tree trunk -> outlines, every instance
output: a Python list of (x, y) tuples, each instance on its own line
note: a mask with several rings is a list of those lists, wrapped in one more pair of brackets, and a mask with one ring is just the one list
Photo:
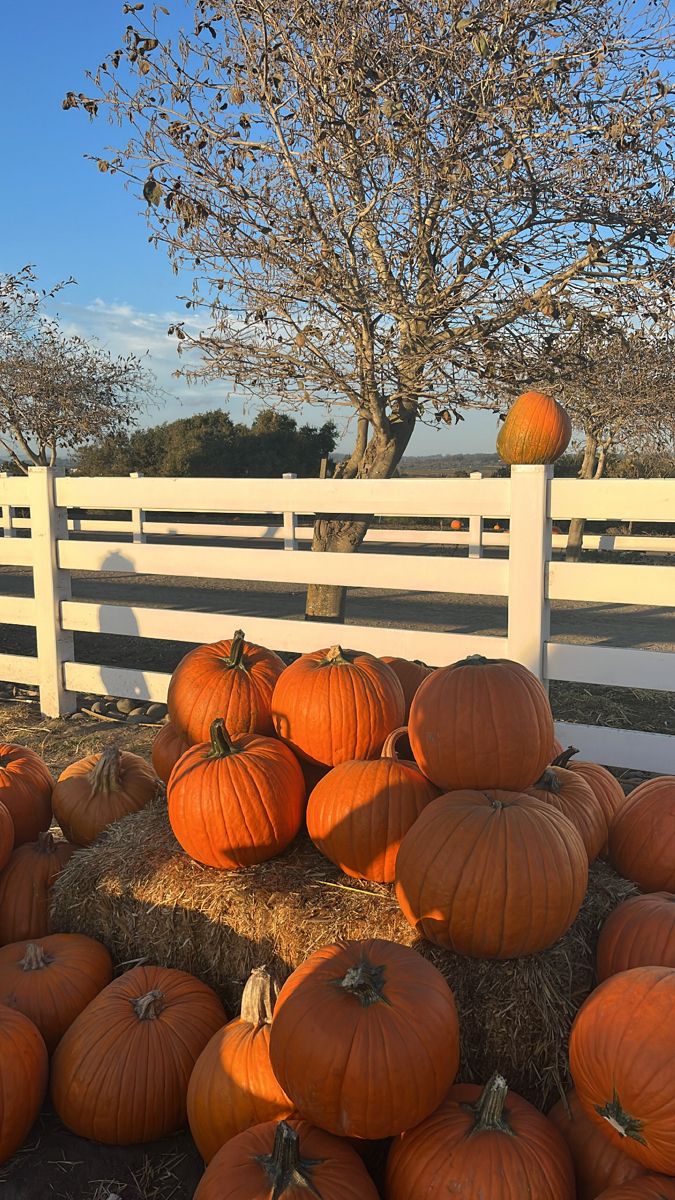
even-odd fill
[[(581, 556), (585, 523), (585, 518), (573, 518), (570, 523), (565, 557), (567, 562), (578, 562)], [(578, 474), (579, 479), (590, 479), (594, 478), (596, 471), (597, 438), (587, 433), (586, 438), (583, 461)]]

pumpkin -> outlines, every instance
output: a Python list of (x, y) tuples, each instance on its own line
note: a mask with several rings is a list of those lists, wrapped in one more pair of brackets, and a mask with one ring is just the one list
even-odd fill
[(611, 824), (609, 834), (609, 855), (612, 866), (622, 875), (638, 884), (643, 891), (650, 892), (664, 891), (675, 892), (675, 776), (662, 776), (645, 781), (631, 792)]
[(288, 978), (279, 995), (273, 1017), (270, 1040), (270, 1055), (274, 1074), (302, 1117), (338, 1135), (371, 1139), (388, 1137), (421, 1121), (438, 1105), (454, 1080), (459, 1064), (459, 1025), (453, 996), (443, 976), (432, 964), (407, 947), (380, 939), (341, 941), (317, 950)]
[(140, 756), (109, 745), (102, 753), (89, 756), (70, 765), (60, 775), (53, 792), (54, 813), (67, 839), (78, 846), (90, 846), (109, 825), (129, 814), (145, 807), (157, 794), (158, 780), (152, 767)]
[(416, 761), (425, 775), (445, 791), (467, 788), (521, 790), (534, 785), (552, 758), (553, 721), (548, 697), (541, 684), (529, 670), (520, 664), (504, 659), (493, 660), (475, 655), (450, 666), (436, 670), (420, 686), (412, 702), (408, 726), (410, 742)]
[(14, 825), (14, 847), (36, 840), (39, 833), (48, 829), (52, 818), (51, 798), (53, 786), (53, 779), (46, 765), (39, 755), (27, 748), (14, 744), (0, 744), (0, 800), (10, 812)]
[(378, 1193), (360, 1158), (347, 1143), (304, 1122), (269, 1121), (245, 1131), (225, 1144), (209, 1165), (194, 1195), (194, 1200), (302, 1200), (378, 1200)]
[(266, 968), (257, 968), (251, 974), (243, 992), (240, 1017), (227, 1024), (212, 1037), (198, 1059), (191, 1076), (187, 1096), (187, 1115), (191, 1133), (201, 1155), (207, 1163), (226, 1142), (252, 1126), (292, 1115), (293, 1107), (274, 1076), (269, 1057), (270, 1026), (278, 989)]
[(462, 521), (458, 519), (453, 519), (450, 523), (450, 529), (453, 531), (458, 531), (462, 529)]
[(549, 1112), (548, 1118), (560, 1131), (569, 1149), (574, 1166), (578, 1200), (594, 1200), (606, 1188), (626, 1182), (644, 1173), (644, 1168), (625, 1154), (621, 1148), (611, 1143), (600, 1128), (586, 1116), (574, 1089), (570, 1089), (564, 1100), (559, 1101)]
[(335, 767), (317, 784), (309, 799), (306, 818), (309, 835), (318, 849), (348, 875), (378, 882), (394, 882), (397, 853), (402, 839), (427, 804), (438, 795), (438, 790), (425, 778), (414, 764), (403, 762), (392, 756), (394, 733), (385, 743), (380, 759), (347, 761)]
[(237, 630), (231, 639), (201, 646), (189, 652), (174, 670), (168, 689), (167, 704), (171, 722), (186, 735), (191, 745), (208, 741), (210, 726), (215, 719), (221, 718), (234, 735), (246, 733), (273, 734), (270, 706), (275, 683), (285, 669), (285, 664), (279, 656), (267, 648), (246, 641), (243, 631)]
[(497, 452), (506, 464), (543, 464), (555, 462), (566, 450), (572, 436), (572, 425), (568, 413), (556, 400), (535, 390), (521, 394), (509, 410), (497, 437)]
[(552, 945), (572, 924), (584, 898), (588, 876), (588, 859), (579, 833), (564, 814), (529, 795), (502, 791), (482, 792), (465, 790), (444, 795), (427, 805), (400, 845), (396, 869), (396, 894), (404, 916), (422, 937), (468, 957), (506, 959), (536, 953)]
[(407, 722), (412, 701), (415, 694), (422, 681), (433, 672), (432, 668), (418, 660), (409, 660), (395, 657), (383, 656), (380, 660), (387, 664), (394, 671), (403, 689), (405, 709), (403, 720)]
[(48, 1055), (42, 1036), (34, 1025), (24, 1014), (0, 1004), (0, 1164), (12, 1157), (22, 1144), (38, 1116), (46, 1093), (48, 1077)]
[(112, 979), (112, 961), (105, 947), (93, 939), (80, 934), (64, 933), (44, 937), (38, 942), (23, 941), (0, 948), (0, 1003), (20, 1010), (36, 1025), (43, 1037), (49, 1053), (53, 1052), (63, 1034), (77, 1016)]
[(625, 1183), (616, 1186), (612, 1186), (598, 1196), (598, 1200), (675, 1200), (675, 1179), (660, 1175), (650, 1175), (642, 1176)]
[[(552, 765), (564, 767), (579, 775), (590, 787), (603, 810), (608, 829), (617, 813), (626, 801), (626, 796), (618, 779), (606, 768), (598, 764), (572, 758), (579, 752), (573, 747), (568, 747), (564, 752), (561, 748)], [(606, 842), (601, 852), (602, 857), (608, 857), (608, 842)]]
[(336, 646), (303, 655), (287, 668), (276, 684), (272, 704), (272, 714), (277, 734), (298, 753), (313, 762), (330, 767), (349, 760), (370, 758), (379, 755), (387, 735), (402, 724), (405, 705), (402, 686), (391, 667), (369, 654)]
[(612, 1143), (651, 1171), (675, 1174), (675, 1039), (673, 1035), (673, 1015), (675, 1011), (675, 969), (656, 966), (635, 968), (610, 977), (587, 998), (575, 1018), (569, 1041), (570, 1070), (581, 1105)]
[(0, 800), (0, 870), (5, 867), (11, 856), (14, 846), (14, 824), (10, 812)]
[(451, 1088), (446, 1100), (429, 1118), (394, 1141), (387, 1160), (386, 1183), (386, 1200), (446, 1200), (450, 1197), (475, 1200), (575, 1200), (574, 1174), (569, 1152), (560, 1134), (546, 1118), (524, 1099), (508, 1090), (504, 1079), (496, 1073), (484, 1088), (469, 1083)]
[(50, 832), (41, 832), (36, 842), (23, 844), (14, 851), (8, 863), (0, 875), (0, 945), (44, 937), (49, 931), (48, 917), (51, 887), (56, 877), (73, 855), (75, 848), (69, 843), (62, 840), (56, 840)]
[(603, 925), (598, 942), (596, 963), (598, 980), (602, 981), (620, 972), (643, 966), (661, 966), (675, 968), (675, 893), (650, 893), (628, 898), (612, 912)]
[(182, 755), (188, 749), (190, 744), (186, 736), (169, 721), (161, 727), (154, 739), (152, 747), (152, 765), (159, 779), (166, 784), (175, 764)]
[(188, 1081), (196, 1060), (213, 1034), (227, 1021), (218, 997), (205, 983), (182, 971), (155, 966), (136, 966), (105, 987), (69, 1027), (59, 1043), (52, 1060), (51, 1093), (54, 1108), (64, 1125), (77, 1135), (111, 1145), (125, 1145), (157, 1139), (174, 1132), (185, 1123)]
[(208, 866), (233, 869), (267, 861), (287, 847), (300, 830), (304, 813), (305, 787), (302, 772), (294, 754), (276, 739), (254, 734), (243, 734), (231, 740), (221, 719), (212, 724), (210, 742), (192, 746), (181, 758), (172, 771), (167, 790), (169, 820), (177, 840), (190, 857)]
[(580, 833), (590, 864), (596, 859), (607, 841), (608, 827), (603, 810), (590, 787), (579, 775), (562, 767), (551, 765), (543, 773), (541, 778), (532, 788), (528, 788), (527, 793), (551, 805), (566, 815)]

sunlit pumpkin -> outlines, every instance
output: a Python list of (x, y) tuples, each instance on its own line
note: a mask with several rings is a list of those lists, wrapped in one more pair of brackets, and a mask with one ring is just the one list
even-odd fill
[(497, 440), (497, 452), (506, 464), (542, 464), (555, 462), (566, 450), (572, 435), (571, 419), (565, 409), (554, 399), (540, 392), (532, 391), (521, 394), (511, 407), (500, 429)]

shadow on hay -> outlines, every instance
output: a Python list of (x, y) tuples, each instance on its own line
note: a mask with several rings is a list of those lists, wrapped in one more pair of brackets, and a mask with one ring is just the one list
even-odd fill
[(513, 1089), (545, 1109), (565, 1088), (567, 1077), (566, 1043), (574, 1015), (595, 984), (594, 963), (598, 930), (610, 911), (635, 889), (601, 861), (591, 867), (587, 896), (575, 923), (555, 945), (541, 954), (503, 962), (469, 959), (420, 940), (400, 912), (391, 887), (348, 878), (322, 856), (304, 834), (282, 856), (241, 871), (220, 871), (199, 866), (184, 854), (171, 833), (164, 802), (159, 801), (113, 825), (93, 847), (77, 852), (57, 880), (53, 891), (52, 922), (54, 930), (83, 932), (106, 943), (119, 967), (143, 958), (194, 973), (216, 989), (230, 1014), (237, 1012), (244, 983), (254, 966), (269, 965), (283, 978), (317, 948), (339, 938), (383, 937), (413, 947), (440, 968), (456, 996), (462, 1031), (461, 1079), (480, 1083), (498, 1068)]

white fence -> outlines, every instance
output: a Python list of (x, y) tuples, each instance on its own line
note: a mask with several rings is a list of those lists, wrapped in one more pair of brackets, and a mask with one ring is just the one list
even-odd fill
[[(544, 679), (675, 691), (675, 653), (569, 643), (550, 639), (550, 601), (565, 600), (675, 607), (675, 573), (671, 566), (553, 562), (553, 523), (581, 515), (592, 521), (672, 522), (675, 518), (675, 481), (554, 480), (549, 467), (514, 467), (510, 479), (348, 481), (279, 479), (255, 480), (61, 477), (45, 468), (31, 469), (28, 478), (0, 478), (5, 534), (28, 526), (31, 537), (2, 537), (0, 564), (33, 569), (34, 600), (0, 596), (0, 622), (37, 628), (37, 657), (0, 654), (0, 679), (39, 684), (42, 710), (50, 716), (72, 711), (78, 690), (164, 701), (169, 678), (168, 674), (76, 662), (72, 634), (74, 630), (194, 643), (229, 636), (235, 624), (244, 624), (249, 638), (280, 650), (304, 651), (337, 641), (379, 654), (393, 653), (441, 665), (474, 653), (515, 658)], [(363, 588), (410, 590), (412, 576), (419, 591), (508, 597), (508, 636), (495, 637), (358, 625), (321, 625), (296, 621), (72, 601), (70, 574), (77, 571), (304, 584), (323, 582)], [(349, 556), (305, 552), (311, 529), (297, 525), (296, 517), (324, 513), (363, 513), (389, 518), (454, 517), (468, 523), (468, 531), (448, 534), (455, 546), (468, 545), (468, 556), (380, 553)], [(675, 738), (668, 735), (559, 723), (558, 736), (600, 762), (661, 772), (675, 772)], [(252, 525), (152, 521), (152, 513), (283, 514), (282, 524)], [(443, 542), (447, 536), (436, 531), (374, 529), (371, 541)], [(616, 538), (611, 548), (668, 551), (675, 538)], [(132, 521), (80, 520), (71, 510), (132, 511)], [(193, 544), (173, 545), (143, 541), (148, 532), (194, 539)], [(255, 548), (199, 544), (198, 538), (253, 540)], [(509, 534), (484, 532), (484, 517), (509, 523)], [(508, 558), (483, 557), (483, 548), (508, 545)], [(106, 530), (107, 540), (77, 540), (69, 532), (93, 534)], [(11, 509), (30, 508), (30, 519), (12, 517)], [(110, 540), (110, 534), (122, 534), (132, 540)]]

